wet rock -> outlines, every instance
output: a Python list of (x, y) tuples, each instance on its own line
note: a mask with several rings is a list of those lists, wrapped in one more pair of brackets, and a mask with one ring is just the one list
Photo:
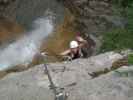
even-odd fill
[(24, 28), (20, 25), (14, 21), (8, 19), (3, 17), (0, 17), (0, 49), (2, 49), (6, 47), (8, 46), (6, 45), (10, 45), (9, 44), (14, 42), (18, 40), (19, 39), (21, 39), (19, 38), (23, 36)]
[[(60, 4), (56, 2), (58, 1), (54, 0), (37, 0), (39, 1), (33, 0), (28, 1), (26, 0), (0, 0), (0, 17), (3, 16), (1, 17), (6, 17), (10, 19), (16, 20), (18, 20), (16, 21), (22, 25), (27, 26), (29, 29), (29, 27), (32, 23), (35, 20), (39, 17), (45, 17), (46, 15), (50, 15), (54, 16), (55, 19), (56, 17), (55, 23), (56, 23), (60, 22), (59, 23), (63, 20), (64, 16), (64, 6), (63, 6)], [(56, 10), (55, 8), (56, 6)]]

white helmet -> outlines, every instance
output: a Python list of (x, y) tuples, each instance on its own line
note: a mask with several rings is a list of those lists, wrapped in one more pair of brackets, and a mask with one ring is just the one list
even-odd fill
[(77, 41), (71, 41), (70, 44), (70, 48), (77, 48), (79, 46)]

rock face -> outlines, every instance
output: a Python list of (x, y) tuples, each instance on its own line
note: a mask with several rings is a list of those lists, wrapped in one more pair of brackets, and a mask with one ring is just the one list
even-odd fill
[(64, 13), (64, 6), (63, 6), (60, 4), (55, 0), (37, 0), (39, 1), (33, 0), (27, 0), (29, 1), (25, 0), (0, 0), (0, 16), (4, 17), (8, 17), (9, 19), (13, 19), (17, 21), (19, 23), (23, 25), (28, 27), (28, 26), (32, 24), (32, 22), (38, 18), (43, 17), (47, 15), (51, 15), (55, 17), (56, 18), (55, 22), (59, 22), (62, 21)]
[[(10, 18), (17, 19), (18, 22), (24, 25), (26, 25), (30, 23), (35, 19), (38, 17), (43, 16), (44, 16), (45, 10), (52, 10), (55, 15), (56, 13), (57, 21), (64, 18), (63, 17), (64, 7), (58, 2), (56, 1), (63, 1), (64, 4), (76, 18), (75, 20), (76, 24), (76, 27), (79, 31), (91, 34), (96, 34), (104, 32), (109, 29), (113, 27), (124, 27), (125, 25), (125, 19), (121, 17), (119, 17), (116, 13), (120, 12), (113, 6), (113, 5), (111, 1), (113, 0), (37, 0), (39, 1), (33, 0), (28, 0), (30, 1), (24, 0), (0, 0), (0, 15), (9, 17)], [(56, 10), (55, 8), (56, 6)]]
[(0, 16), (4, 17), (8, 17), (13, 18), (15, 17), (15, 13), (14, 15), (13, 13), (16, 7), (14, 6), (16, 1), (17, 0), (0, 0)]
[(77, 24), (76, 28), (80, 30), (78, 31), (84, 32), (82, 33), (87, 33), (92, 34), (98, 36), (96, 35), (100, 35), (100, 33), (102, 33), (106, 31), (109, 31), (111, 28), (116, 27), (124, 27), (125, 23), (124, 25), (124, 18), (118, 16), (120, 15), (116, 14), (117, 13), (119, 12), (114, 6), (112, 3), (112, 0), (68, 0), (70, 1), (66, 0), (61, 0), (63, 1), (65, 6), (75, 15), (75, 21)]
[[(69, 94), (68, 96), (68, 100), (132, 100), (133, 98), (133, 86), (132, 73), (133, 69), (132, 66), (128, 67), (123, 67), (119, 69), (117, 69), (117, 72), (115, 71), (110, 72), (106, 74), (93, 79), (91, 77), (88, 73), (90, 73), (96, 71), (102, 70), (105, 68), (109, 68), (112, 66), (112, 62), (122, 58), (122, 55), (116, 53), (110, 52), (108, 53), (103, 54), (87, 59), (79, 59), (72, 62), (55, 63), (51, 64), (48, 65), (48, 68), (53, 79), (53, 80), (57, 87), (64, 88), (64, 92), (65, 91)], [(43, 65), (39, 65), (34, 68), (24, 72), (10, 74), (4, 78), (0, 80), (0, 98), (2, 98), (2, 100), (54, 100), (54, 96), (51, 90), (49, 90), (49, 82), (46, 74), (44, 74), (44, 69)], [(121, 75), (121, 73), (130, 70), (130, 72), (128, 75), (128, 77), (124, 75)]]
[[(71, 22), (71, 15), (70, 18), (68, 17), (71, 23), (66, 25), (68, 26), (70, 27), (70, 31), (66, 31), (66, 33), (71, 33), (71, 30), (75, 32), (76, 33), (78, 31), (82, 33), (86, 33), (86, 35), (90, 34), (92, 35), (87, 37), (90, 37), (85, 39), (87, 40), (91, 40), (93, 39), (96, 45), (96, 50), (92, 50), (96, 52), (98, 47), (98, 50), (101, 44), (100, 40), (103, 32), (106, 32), (110, 30), (115, 27), (124, 27), (125, 25), (125, 20), (123, 17), (119, 17), (118, 13), (120, 12), (115, 8), (111, 2), (113, 0), (36, 0), (11, 0), (1, 0), (0, 3), (0, 7), (1, 11), (0, 13), (2, 16), (6, 16), (10, 18), (10, 19), (14, 19), (18, 21), (17, 22), (25, 26), (30, 27), (32, 22), (38, 18), (46, 16), (46, 11), (48, 15), (52, 15), (56, 17), (55, 23), (56, 21), (59, 25), (61, 21), (62, 22), (63, 19), (66, 20), (64, 17), (64, 6), (59, 2), (56, 1), (62, 1), (64, 4), (66, 8), (68, 8), (71, 13), (72, 17), (73, 20)], [(88, 42), (92, 42), (90, 44), (94, 42), (90, 41)], [(73, 17), (74, 15), (74, 19)], [(71, 25), (72, 23), (72, 27)]]
[(48, 16), (46, 15), (50, 15), (54, 17), (55, 19), (54, 18), (55, 23), (59, 23), (63, 20), (64, 14), (64, 6), (60, 4), (55, 0), (27, 0), (29, 1), (25, 0), (17, 0), (17, 5), (16, 5), (17, 7), (15, 11), (16, 13), (16, 19), (20, 24), (28, 26), (29, 25), (35, 20), (38, 18)]

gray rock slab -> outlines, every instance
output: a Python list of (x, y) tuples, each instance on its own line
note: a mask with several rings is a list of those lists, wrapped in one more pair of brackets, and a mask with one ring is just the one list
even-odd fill
[[(65, 91), (69, 94), (68, 96), (68, 100), (133, 100), (133, 79), (131, 75), (131, 72), (133, 68), (131, 66), (123, 67), (115, 71), (110, 72), (93, 79), (89, 76), (88, 72), (99, 71), (104, 69), (105, 68), (110, 68), (113, 62), (123, 57), (120, 54), (112, 52), (108, 52), (108, 53), (101, 54), (97, 56), (94, 56), (90, 58), (86, 59), (78, 59), (71, 62), (67, 62), (55, 63), (48, 64), (48, 68), (53, 81), (57, 87), (64, 88), (64, 92)], [(48, 78), (44, 70), (45, 70), (44, 66), (43, 65), (39, 65), (35, 67), (26, 71), (17, 73), (12, 73), (0, 80), (0, 100), (54, 100), (54, 96), (52, 90), (49, 90), (49, 83)], [(123, 72), (126, 71), (130, 71), (130, 74), (127, 76), (118, 74), (122, 72)]]

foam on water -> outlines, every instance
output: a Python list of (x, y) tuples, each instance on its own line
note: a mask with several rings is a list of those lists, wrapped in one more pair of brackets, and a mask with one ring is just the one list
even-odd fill
[(48, 18), (40, 18), (35, 21), (34, 20), (33, 26), (33, 30), (32, 30), (26, 33), (29, 34), (25, 36), (16, 42), (12, 44), (11, 44), (6, 48), (4, 50), (0, 51), (0, 70), (3, 70), (16, 65), (21, 64), (27, 64), (31, 62), (34, 55), (38, 52), (39, 52), (39, 48), (43, 39), (49, 35), (51, 32), (52, 34), (53, 27), (52, 20), (51, 20)]

